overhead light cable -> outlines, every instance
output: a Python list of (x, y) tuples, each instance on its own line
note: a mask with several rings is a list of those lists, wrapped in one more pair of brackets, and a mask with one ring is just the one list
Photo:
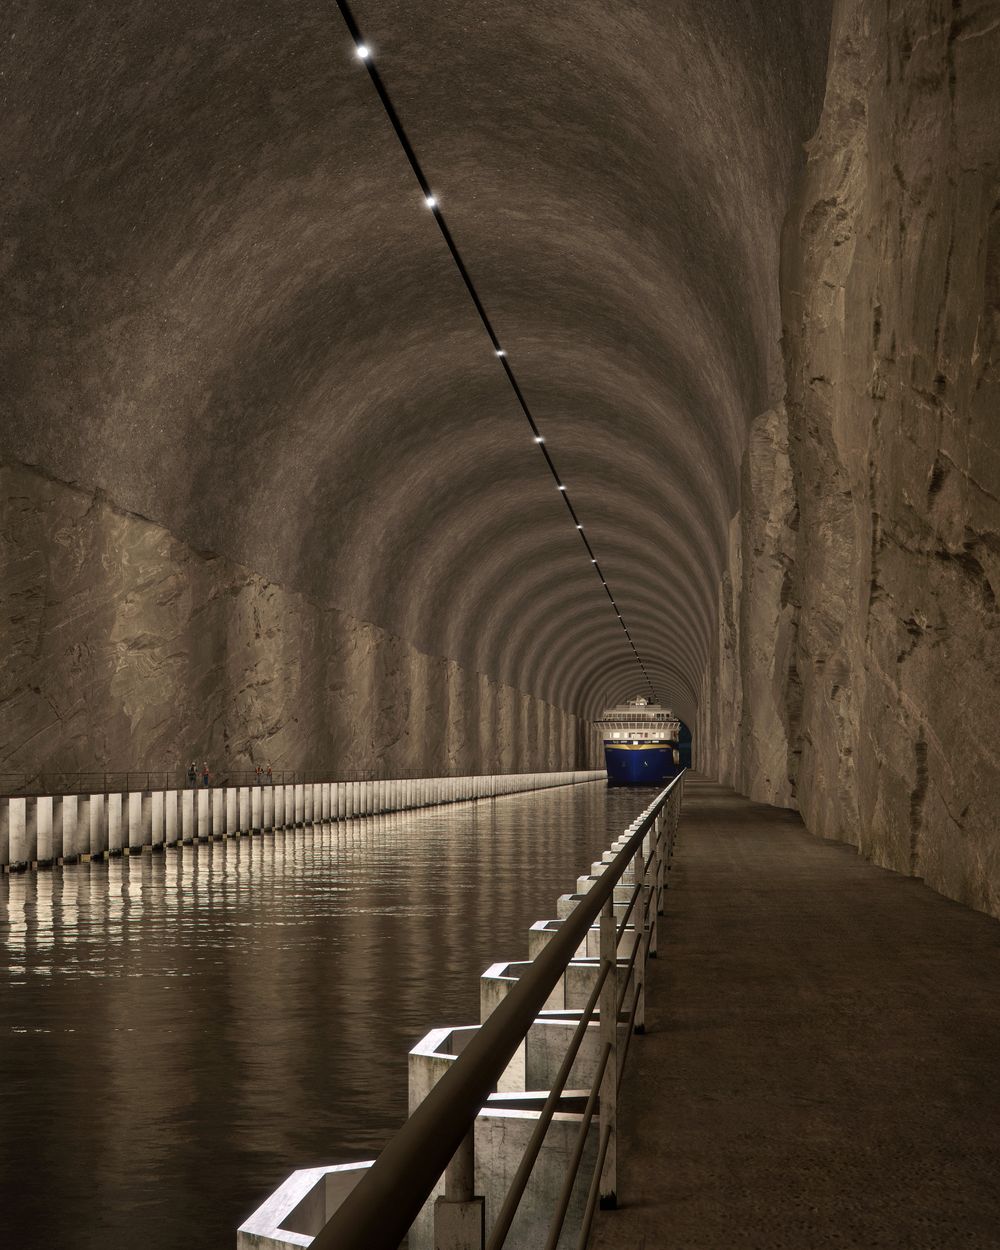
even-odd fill
[(424, 198), (425, 205), (430, 209), (482, 323), (511, 388), (568, 509), (593, 565), (621, 624), (631, 649), (647, 682), (654, 703), (656, 695), (626, 623), (615, 603), (614, 598), (571, 502), (566, 485), (561, 480), (545, 441), (535, 420), (478, 292), (467, 269), (442, 212), (438, 196), (433, 192), (374, 61), (370, 45), (364, 40), (349, 4), (344, 0), (337, 0), (337, 5), (354, 44), (357, 57), (363, 62), (388, 119), (402, 148)]

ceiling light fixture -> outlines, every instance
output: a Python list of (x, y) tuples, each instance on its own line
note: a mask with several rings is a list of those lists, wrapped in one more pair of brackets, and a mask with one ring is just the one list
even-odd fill
[[(431, 210), (440, 232), (498, 358), (502, 359), (506, 356), (481, 298), (455, 242), (436, 198), (431, 192), (428, 181), (378, 70), (371, 58), (370, 47), (363, 38), (348, 0), (337, 0), (337, 6), (355, 46), (356, 57), (365, 62), (370, 79), (424, 197), (427, 208)], [(505, 375), (518, 403), (533, 432), (538, 429), (518, 382), (509, 365), (504, 364)], [(542, 452), (580, 535), (584, 526), (576, 521), (576, 512), (568, 496), (567, 486), (559, 482), (556, 467), (546, 447)], [(616, 613), (637, 660), (645, 673), (641, 660), (624, 620), (616, 608)], [(544, 443), (542, 436), (535, 434), (535, 442), (540, 445)], [(602, 584), (611, 599), (611, 592), (602, 576)], [(591, 547), (584, 536), (589, 555)], [(599, 566), (595, 571), (601, 576)], [(596, 557), (591, 562), (596, 566)]]

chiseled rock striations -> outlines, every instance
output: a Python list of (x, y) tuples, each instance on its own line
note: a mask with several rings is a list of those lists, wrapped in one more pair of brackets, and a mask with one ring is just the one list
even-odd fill
[(0, 772), (182, 767), (193, 755), (220, 770), (272, 760), (275, 766), (319, 770), (416, 769), (430, 774), (572, 768), (593, 756), (593, 731), (586, 723), (549, 704), (442, 658), (425, 654), (385, 630), (275, 584), (223, 557), (191, 549), (159, 525), (115, 507), (105, 497), (54, 480), (24, 465), (0, 464), (0, 617), (5, 645), (0, 661)]
[[(886, 8), (859, 0), (841, 0), (835, 12), (825, 110), (785, 232), (782, 290), (787, 384), (786, 407), (755, 422), (746, 456), (739, 535), (720, 594), (718, 655), (705, 680), (702, 757), (713, 770), (757, 799), (798, 806), (813, 832), (853, 842), (876, 863), (916, 875), (953, 898), (1000, 916), (1000, 614), (1000, 454), (997, 332), (1000, 327), (1000, 232), (997, 131), (1000, 24), (996, 3), (927, 4), (909, 0)], [(719, 722), (742, 714), (739, 751), (727, 756)]]

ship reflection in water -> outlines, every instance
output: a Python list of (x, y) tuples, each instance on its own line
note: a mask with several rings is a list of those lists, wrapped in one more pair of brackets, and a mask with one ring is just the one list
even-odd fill
[(294, 1168), (373, 1156), (406, 1115), (406, 1051), (433, 1026), (478, 1021), (478, 975), (495, 960), (525, 956), (530, 923), (555, 914), (555, 901), (636, 815), (647, 799), (595, 784), (229, 841), (0, 879), (0, 1190), (4, 1245), (119, 1250), (233, 1246), (237, 1226)]
[(596, 724), (603, 734), (608, 781), (611, 786), (660, 785), (679, 771), (681, 764), (679, 745), (680, 722), (669, 709), (640, 697), (606, 710)]

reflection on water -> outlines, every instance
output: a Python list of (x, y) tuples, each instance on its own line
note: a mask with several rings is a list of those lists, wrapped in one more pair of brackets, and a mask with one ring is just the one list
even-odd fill
[(473, 1023), (478, 1017), (478, 974), (494, 960), (524, 957), (530, 923), (555, 914), (555, 901), (649, 800), (650, 791), (608, 791), (601, 783), (184, 849), (4, 879), (0, 889), (0, 1193), (5, 1244), (102, 1250), (232, 1246), (237, 1225), (294, 1168), (371, 1156), (406, 1115), (406, 1052), (431, 1026)]

